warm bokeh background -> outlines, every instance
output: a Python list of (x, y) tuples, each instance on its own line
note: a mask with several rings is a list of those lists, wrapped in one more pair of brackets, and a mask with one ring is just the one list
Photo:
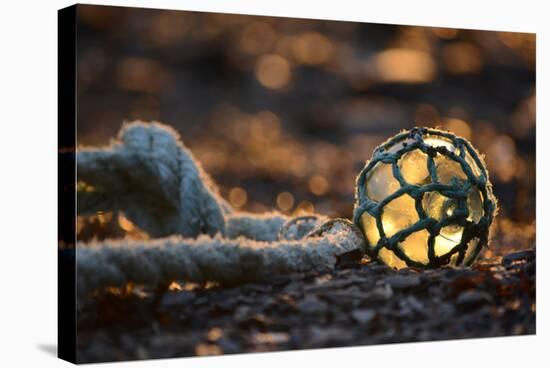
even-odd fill
[[(529, 34), (250, 16), (79, 5), (78, 72), (78, 144), (99, 145), (108, 143), (125, 120), (156, 120), (174, 126), (182, 135), (184, 141), (220, 186), (222, 194), (237, 208), (258, 213), (275, 208), (287, 213), (315, 211), (331, 216), (352, 217), (354, 178), (377, 145), (400, 130), (418, 125), (437, 126), (449, 129), (469, 139), (485, 154), (501, 209), (497, 229), (498, 243), (515, 248), (532, 247), (535, 231), (535, 35)], [(132, 227), (122, 217), (119, 221), (123, 229)]]

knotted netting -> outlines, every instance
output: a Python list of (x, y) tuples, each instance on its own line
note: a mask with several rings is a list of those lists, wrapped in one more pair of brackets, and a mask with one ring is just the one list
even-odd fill
[(458, 265), (462, 264), (469, 265), (474, 261), (482, 248), (488, 244), (490, 227), (497, 209), (497, 205), (484, 161), (480, 155), (467, 140), (442, 130), (425, 128), (415, 128), (396, 135), (375, 149), (372, 158), (358, 175), (353, 221), (362, 231), (367, 241), (367, 255), (396, 268), (410, 266), (422, 268), (431, 268), (449, 264)]

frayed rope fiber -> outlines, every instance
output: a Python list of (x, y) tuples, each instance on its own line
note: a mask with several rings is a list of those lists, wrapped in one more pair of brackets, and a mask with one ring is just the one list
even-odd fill
[(206, 282), (213, 281), (228, 285), (264, 280), (274, 276), (297, 272), (324, 272), (333, 269), (338, 258), (349, 252), (364, 252), (365, 246), (363, 235), (350, 221), (341, 219), (330, 220), (320, 215), (304, 216), (291, 218), (276, 212), (259, 215), (235, 212), (220, 195), (216, 186), (182, 142), (174, 130), (162, 124), (136, 122), (123, 125), (117, 141), (105, 148), (79, 148), (77, 153), (78, 215), (92, 214), (101, 211), (122, 211), (129, 219), (156, 240), (109, 240), (101, 242), (77, 243), (77, 284), (79, 296), (109, 286), (121, 287), (129, 283), (153, 287), (165, 286), (172, 281)]
[(177, 236), (151, 240), (145, 242), (118, 240), (108, 241), (77, 248), (78, 293), (86, 294), (90, 291), (107, 286), (122, 287), (130, 282), (140, 285), (155, 287), (166, 285), (175, 279), (201, 283), (208, 281), (215, 281), (225, 285), (233, 285), (251, 281), (265, 280), (271, 277), (296, 272), (326, 272), (334, 268), (337, 256), (354, 250), (362, 241), (359, 234), (349, 231), (349, 225), (342, 223), (335, 223), (324, 232), (310, 235), (298, 240), (281, 240), (273, 242), (262, 242), (244, 238), (228, 239), (218, 235), (213, 237), (202, 235), (195, 239), (184, 238)]
[(220, 196), (215, 185), (194, 158), (191, 152), (185, 148), (179, 139), (179, 135), (170, 127), (156, 123), (147, 124), (139, 123), (125, 124), (119, 135), (119, 141), (104, 149), (79, 149), (77, 155), (77, 179), (90, 186), (78, 191), (78, 214), (86, 214), (117, 209), (122, 210), (129, 219), (153, 237), (158, 237), (176, 234), (191, 237), (204, 233), (212, 235), (225, 232), (224, 216), (232, 212), (230, 205)]

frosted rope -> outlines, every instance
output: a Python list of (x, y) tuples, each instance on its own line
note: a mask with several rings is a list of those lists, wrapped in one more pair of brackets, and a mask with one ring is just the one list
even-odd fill
[(327, 272), (334, 268), (338, 258), (344, 254), (362, 248), (363, 240), (361, 234), (353, 230), (351, 223), (339, 222), (332, 222), (298, 240), (282, 240), (271, 242), (262, 242), (244, 238), (228, 239), (218, 235), (214, 237), (202, 235), (195, 239), (188, 239), (177, 236), (147, 241), (112, 240), (99, 243), (93, 242), (77, 248), (77, 283), (79, 296), (84, 296), (90, 291), (108, 286), (121, 287), (130, 282), (154, 288), (180, 280), (201, 283), (213, 281), (226, 285), (233, 285), (251, 281), (262, 281), (278, 275), (285, 275), (296, 272)]
[(117, 141), (105, 148), (79, 148), (77, 155), (78, 201), (78, 213), (82, 215), (104, 211), (121, 210), (129, 219), (155, 239), (146, 241), (110, 240), (102, 242), (78, 243), (76, 256), (78, 292), (80, 297), (91, 291), (110, 286), (121, 287), (130, 282), (151, 287), (158, 287), (176, 280), (199, 282), (213, 281), (225, 284), (238, 284), (243, 282), (264, 280), (270, 277), (294, 272), (327, 271), (334, 268), (337, 258), (351, 251), (363, 252), (365, 248), (363, 235), (350, 221), (339, 219), (331, 220), (319, 215), (296, 217), (292, 218), (276, 212), (259, 215), (235, 212), (219, 194), (217, 188), (183, 144), (175, 130), (161, 124), (137, 122), (123, 125)]
[(158, 123), (146, 124), (138, 122), (124, 125), (119, 135), (119, 141), (104, 149), (86, 148), (79, 148), (77, 155), (77, 177), (79, 181), (86, 183), (87, 187), (79, 191), (78, 204), (78, 214), (86, 214), (116, 209), (122, 210), (129, 219), (153, 237), (159, 237), (177, 234), (193, 237), (203, 233), (212, 235), (225, 232), (225, 224), (224, 215), (232, 211), (228, 203), (220, 197), (216, 187), (189, 150), (184, 147), (176, 131)]

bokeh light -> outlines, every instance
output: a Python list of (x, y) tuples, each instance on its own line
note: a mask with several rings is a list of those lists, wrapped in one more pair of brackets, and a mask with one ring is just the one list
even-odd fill
[(375, 56), (374, 61), (378, 77), (384, 82), (422, 83), (428, 82), (434, 79), (436, 72), (436, 65), (429, 54), (424, 52), (415, 50), (402, 48), (403, 49), (391, 49), (383, 51)]
[(256, 68), (256, 75), (260, 83), (267, 88), (276, 90), (285, 87), (288, 83), (291, 76), (290, 65), (287, 60), (279, 55), (273, 54), (269, 54), (261, 57), (258, 61)]
[(292, 207), (294, 203), (294, 197), (291, 193), (287, 192), (282, 192), (277, 195), (276, 202), (279, 209), (285, 212), (289, 211)]
[(479, 73), (483, 64), (481, 53), (478, 47), (471, 43), (461, 42), (456, 42), (443, 47), (443, 59), (447, 70), (453, 74)]
[[(535, 38), (533, 34), (295, 19), (126, 8), (81, 6), (80, 11), (78, 61), (78, 141), (85, 145), (103, 145), (116, 135), (123, 121), (138, 119), (161, 121), (174, 127), (205, 169), (220, 186), (220, 193), (238, 210), (259, 213), (276, 209), (291, 214), (318, 212), (331, 217), (351, 217), (354, 197), (353, 189), (355, 177), (376, 146), (399, 131), (418, 125), (448, 129), (470, 140), (484, 154), (501, 207), (494, 237), (511, 241), (518, 250), (534, 239), (535, 201), (535, 139), (536, 127)], [(109, 234), (139, 236), (139, 231), (119, 214), (102, 214), (78, 220), (79, 236), (85, 239)], [(503, 248), (491, 248), (492, 255), (501, 254)]]
[(241, 188), (237, 187), (231, 189), (229, 193), (229, 200), (232, 206), (233, 206), (238, 209), (242, 207), (246, 204), (247, 200), (247, 194), (245, 190)]
[(317, 32), (306, 32), (297, 36), (292, 43), (292, 51), (296, 60), (300, 63), (311, 65), (316, 65), (325, 63), (329, 61), (333, 52), (333, 46), (329, 39)]

